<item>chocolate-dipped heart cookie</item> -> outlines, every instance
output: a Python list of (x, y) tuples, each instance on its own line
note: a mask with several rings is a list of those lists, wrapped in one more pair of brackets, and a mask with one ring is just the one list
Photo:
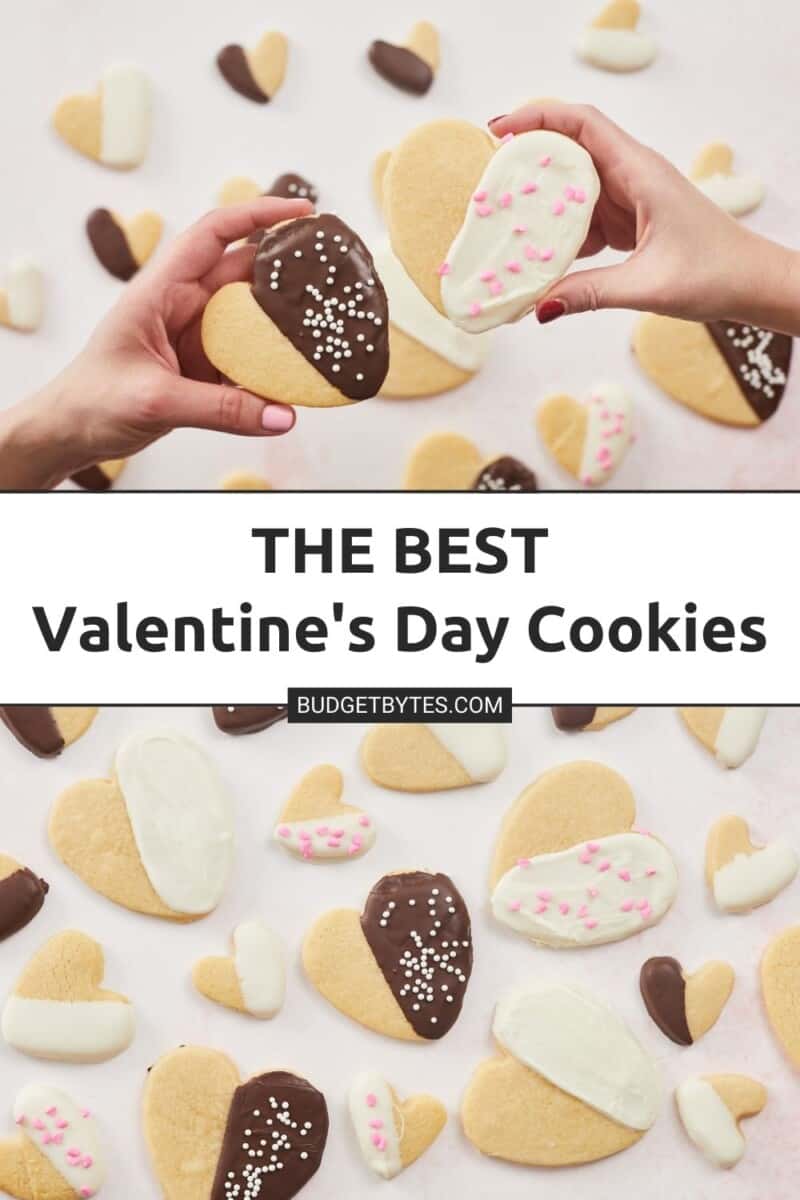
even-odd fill
[(732, 992), (735, 980), (734, 972), (730, 964), (720, 961), (709, 961), (694, 973), (686, 974), (676, 958), (667, 956), (649, 958), (643, 965), (640, 972), (640, 989), (647, 1011), (660, 1030), (672, 1041), (679, 1045), (688, 1046), (700, 1039), (717, 1021)]
[(90, 244), (100, 264), (114, 277), (124, 282), (128, 282), (149, 259), (157, 246), (163, 232), (163, 221), (159, 214), (149, 210), (140, 213), (128, 220), (106, 208), (97, 208), (87, 217), (86, 229)]
[(111, 488), (126, 466), (128, 459), (118, 459), (116, 460), (108, 460), (83, 469), (70, 476), (71, 481), (84, 490), (93, 491), (105, 491)]
[(288, 57), (288, 41), (284, 34), (272, 31), (265, 33), (252, 50), (237, 44), (230, 44), (222, 49), (217, 56), (217, 65), (223, 77), (234, 90), (246, 98), (261, 104), (267, 104), (278, 91), (284, 79)]
[(610, 706), (592, 706), (562, 705), (552, 707), (551, 711), (555, 725), (559, 730), (570, 732), (599, 730), (625, 717), (634, 711), (634, 707)]
[(83, 735), (91, 725), (98, 711), (96, 707), (78, 707), (21, 705), (0, 707), (0, 718), (21, 745), (37, 757), (49, 759), (60, 754), (62, 750)]
[(216, 725), (222, 732), (235, 736), (255, 733), (266, 729), (287, 717), (288, 709), (286, 705), (246, 706), (223, 705), (213, 707), (212, 711)]
[(11, 936), (26, 926), (40, 912), (49, 889), (49, 885), (37, 876), (28, 868), (23, 866), (10, 856), (0, 853), (0, 941)]
[(381, 40), (373, 42), (369, 51), (369, 60), (376, 71), (386, 80), (402, 90), (418, 95), (424, 95), (429, 91), (439, 66), (440, 55), (438, 30), (426, 20), (415, 23), (405, 45), (397, 45)]
[(469, 439), (454, 433), (436, 433), (427, 436), (413, 450), (406, 467), (404, 486), (407, 490), (471, 490), (485, 492), (525, 492), (538, 490), (537, 477), (524, 463), (510, 455), (502, 455), (486, 460), (477, 446)]

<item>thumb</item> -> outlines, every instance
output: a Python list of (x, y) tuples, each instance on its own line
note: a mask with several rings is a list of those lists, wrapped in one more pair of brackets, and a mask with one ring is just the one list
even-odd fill
[(192, 427), (247, 436), (266, 436), (286, 433), (294, 427), (296, 416), (293, 408), (261, 398), (230, 383), (219, 384), (203, 383), (177, 376), (173, 385), (157, 406), (159, 420), (170, 427)]
[(576, 272), (561, 278), (536, 304), (536, 315), (540, 324), (546, 324), (566, 314), (580, 313), (609, 308), (640, 308), (641, 302), (635, 274), (628, 261), (613, 266)]

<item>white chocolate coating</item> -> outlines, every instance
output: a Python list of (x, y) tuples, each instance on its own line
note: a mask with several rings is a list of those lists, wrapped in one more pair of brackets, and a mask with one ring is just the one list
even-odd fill
[(767, 707), (726, 707), (715, 741), (714, 749), (718, 761), (729, 768), (739, 767), (755, 751), (767, 713)]
[(620, 386), (612, 384), (603, 384), (594, 389), (587, 406), (588, 419), (579, 473), (580, 481), (590, 486), (603, 483), (610, 479), (619, 467), (632, 442), (633, 404), (629, 394)]
[(402, 1171), (403, 1167), (400, 1152), (400, 1141), (396, 1127), (392, 1092), (386, 1081), (374, 1071), (364, 1071), (353, 1080), (348, 1093), (348, 1106), (362, 1155), (368, 1167), (383, 1179), (392, 1179)]
[(261, 920), (255, 919), (240, 924), (234, 931), (234, 963), (245, 1006), (249, 1014), (266, 1020), (276, 1015), (283, 1005), (286, 985), (286, 950), (282, 939)]
[(21, 257), (11, 261), (6, 282), (6, 292), (9, 321), (13, 328), (25, 332), (34, 332), (42, 322), (44, 308), (44, 289), (42, 272), (30, 258)]
[(753, 175), (737, 175), (718, 173), (702, 179), (692, 180), (697, 187), (720, 208), (735, 216), (743, 216), (759, 207), (765, 197), (766, 191), (763, 182)]
[(720, 1167), (730, 1168), (740, 1160), (745, 1150), (745, 1141), (732, 1114), (709, 1081), (699, 1077), (692, 1077), (680, 1084), (675, 1093), (680, 1117), (689, 1138), (711, 1162)]
[(374, 845), (376, 834), (374, 822), (364, 813), (344, 813), (332, 814), (329, 818), (288, 822), (280, 820), (274, 830), (274, 840), (291, 853), (308, 861), (355, 858), (365, 853)]
[(14, 1105), (14, 1117), (19, 1128), (75, 1191), (75, 1195), (88, 1199), (98, 1194), (106, 1178), (106, 1167), (94, 1118), (87, 1109), (80, 1108), (63, 1092), (44, 1083), (26, 1086), (18, 1095)]
[(507, 750), (504, 736), (499, 726), (487, 724), (459, 724), (435, 723), (426, 726), (430, 731), (459, 763), (473, 782), (488, 782), (497, 777), (505, 766), (507, 759)]
[(799, 863), (797, 854), (785, 839), (778, 839), (751, 854), (739, 853), (713, 874), (713, 895), (717, 907), (724, 911), (735, 912), (747, 911), (768, 902), (793, 881), (797, 874)]
[(602, 69), (618, 72), (629, 72), (639, 70), (651, 64), (657, 55), (657, 43), (647, 34), (636, 30), (612, 28), (599, 28), (591, 26), (584, 30), (577, 46), (577, 51), (580, 58), (589, 63)]
[(5, 1040), (19, 1051), (38, 1058), (69, 1062), (100, 1062), (119, 1054), (131, 1044), (135, 1031), (134, 1007), (128, 1003), (112, 1001), (61, 1001), (24, 997), (12, 993), (5, 1004), (2, 1017), (2, 1033)]
[(149, 145), (151, 117), (151, 90), (148, 78), (140, 69), (130, 65), (117, 64), (104, 71), (102, 82), (101, 161), (108, 166), (126, 168), (137, 166), (144, 160)]

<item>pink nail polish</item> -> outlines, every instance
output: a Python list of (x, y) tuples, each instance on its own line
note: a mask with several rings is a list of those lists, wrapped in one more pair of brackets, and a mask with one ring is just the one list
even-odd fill
[(267, 404), (263, 410), (261, 421), (262, 429), (270, 433), (283, 433), (288, 431), (293, 427), (295, 420), (295, 413), (289, 406), (274, 404)]

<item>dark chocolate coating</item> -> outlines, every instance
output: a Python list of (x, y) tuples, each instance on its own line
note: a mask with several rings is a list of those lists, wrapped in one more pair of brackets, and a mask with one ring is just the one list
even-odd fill
[(785, 334), (768, 331), (754, 325), (747, 325), (729, 321), (713, 321), (706, 324), (707, 330), (730, 370), (746, 402), (760, 421), (765, 421), (774, 414), (783, 398), (792, 356), (793, 339)]
[(94, 491), (105, 491), (111, 487), (112, 481), (104, 472), (99, 464), (86, 468), (70, 476), (71, 481), (85, 490)]
[(555, 725), (560, 731), (577, 731), (585, 729), (593, 721), (597, 711), (596, 706), (582, 706), (571, 705), (567, 706), (552, 706), (551, 711)]
[(321, 1163), (330, 1126), (325, 1097), (303, 1078), (284, 1071), (274, 1071), (252, 1078), (236, 1089), (231, 1104), (214, 1182), (209, 1200), (244, 1200), (251, 1196), (271, 1200), (289, 1200), (314, 1176)]
[(267, 195), (290, 199), (308, 199), (311, 203), (316, 204), (318, 197), (318, 192), (315, 185), (297, 173), (288, 172), (279, 176), (268, 190)]
[(402, 90), (418, 95), (425, 95), (433, 83), (434, 75), (429, 64), (412, 50), (377, 39), (369, 48), (369, 59), (373, 67), (382, 77)]
[(88, 217), (86, 226), (88, 237), (98, 261), (112, 275), (125, 283), (139, 271), (139, 265), (133, 255), (124, 232), (108, 209), (98, 207)]
[(472, 485), (472, 490), (484, 492), (531, 492), (539, 490), (535, 474), (526, 467), (524, 463), (512, 456), (502, 456), (484, 467)]
[(212, 710), (216, 725), (222, 732), (232, 735), (242, 735), (262, 731), (288, 716), (288, 706), (283, 705), (265, 706), (227, 706), (214, 706)]
[(449, 876), (418, 871), (384, 876), (371, 890), (361, 917), (362, 931), (394, 997), (415, 1032), (422, 1038), (433, 1040), (443, 1037), (454, 1024), (461, 1010), (473, 962), (470, 917), (465, 903)]
[(677, 1044), (687, 1046), (693, 1043), (686, 1016), (685, 993), (686, 987), (680, 963), (674, 957), (662, 956), (648, 959), (642, 966), (640, 974), (640, 988), (645, 1005), (652, 1019), (665, 1035)]
[(253, 75), (243, 47), (237, 44), (230, 44), (222, 49), (217, 56), (217, 65), (222, 75), (233, 89), (245, 97), (257, 103), (264, 104), (271, 99), (259, 86)]
[(63, 750), (65, 743), (50, 708), (46, 706), (23, 706), (0, 707), (0, 718), (21, 744), (37, 757), (46, 758), (55, 757)]
[(26, 926), (39, 913), (50, 886), (27, 868), (21, 867), (0, 881), (0, 940), (4, 940)]

